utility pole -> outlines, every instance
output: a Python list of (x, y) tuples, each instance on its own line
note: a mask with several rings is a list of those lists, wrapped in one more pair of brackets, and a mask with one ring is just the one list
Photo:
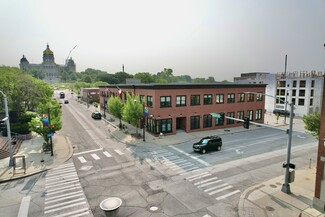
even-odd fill
[[(52, 134), (52, 128), (50, 114), (50, 108), (48, 108), (48, 117), (50, 130), (50, 134)], [(50, 137), (50, 142), (51, 156), (53, 156), (53, 148), (52, 135)]]
[(4, 97), (5, 111), (5, 115), (6, 115), (5, 119), (7, 127), (7, 132), (9, 147), (9, 157), (10, 155), (9, 163), (9, 167), (12, 166), (13, 166), (13, 158), (12, 141), (11, 137), (10, 124), (8, 108), (7, 97), (1, 90), (0, 92), (3, 96)]
[[(285, 113), (284, 120), (284, 124), (286, 124), (287, 109), (287, 104), (286, 102), (285, 104)], [(284, 73), (285, 71), (285, 76), (287, 77), (286, 73), (287, 63), (287, 55), (285, 55), (285, 69)], [(286, 84), (285, 91), (285, 101), (287, 102), (287, 86)]]

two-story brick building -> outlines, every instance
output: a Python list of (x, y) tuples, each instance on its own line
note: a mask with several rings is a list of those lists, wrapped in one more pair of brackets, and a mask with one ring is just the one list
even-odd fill
[(119, 94), (123, 101), (125, 100), (125, 93), (131, 93), (138, 94), (145, 104), (148, 109), (148, 114), (145, 119), (146, 127), (146, 131), (158, 136), (160, 133), (169, 134), (176, 134), (176, 131), (181, 130), (188, 132), (192, 132), (242, 126), (243, 123), (227, 118), (222, 122), (217, 118), (212, 117), (211, 113), (219, 113), (224, 112), (226, 117), (231, 117), (241, 119), (247, 116), (251, 121), (263, 123), (264, 119), (264, 105), (265, 84), (234, 84), (217, 83), (213, 84), (147, 84), (125, 85), (111, 85), (99, 87), (100, 101), (101, 109), (110, 96), (115, 96)]

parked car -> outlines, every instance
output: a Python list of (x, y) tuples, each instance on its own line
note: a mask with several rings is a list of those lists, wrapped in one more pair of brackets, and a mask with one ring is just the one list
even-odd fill
[(193, 148), (195, 152), (199, 152), (203, 154), (204, 154), (208, 151), (212, 151), (215, 150), (220, 151), (222, 146), (222, 139), (218, 136), (209, 136), (203, 138), (198, 142), (193, 144)]
[(102, 116), (100, 112), (97, 111), (92, 113), (92, 118), (95, 119), (101, 119), (101, 115)]
[(69, 100), (64, 100), (64, 104), (69, 104)]

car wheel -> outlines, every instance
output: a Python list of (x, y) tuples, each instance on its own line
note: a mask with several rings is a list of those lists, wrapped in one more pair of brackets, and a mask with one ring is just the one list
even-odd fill
[(202, 149), (201, 153), (204, 154), (206, 153), (206, 149)]
[(221, 146), (218, 146), (217, 149), (217, 151), (220, 151), (221, 150)]

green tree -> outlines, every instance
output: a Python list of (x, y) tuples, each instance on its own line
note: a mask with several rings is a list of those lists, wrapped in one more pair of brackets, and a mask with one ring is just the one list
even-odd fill
[(139, 95), (136, 95), (127, 93), (126, 95), (126, 99), (127, 99), (124, 105), (122, 116), (124, 120), (129, 122), (135, 126), (136, 126), (136, 135), (138, 135), (138, 126), (139, 120), (143, 115), (143, 105), (140, 101), (140, 99)]
[(126, 83), (126, 79), (129, 78), (133, 78), (133, 75), (129, 74), (125, 72), (116, 72), (115, 75), (114, 75), (117, 80), (117, 83), (122, 84), (122, 83)]
[(155, 82), (155, 78), (148, 72), (138, 72), (140, 73), (136, 73), (134, 76), (134, 78), (142, 80), (141, 81), (141, 83), (153, 83)]
[[(45, 142), (43, 148), (46, 151), (48, 151), (50, 146), (50, 139), (48, 135), (51, 131), (54, 135), (54, 133), (62, 128), (62, 124), (61, 120), (62, 112), (59, 104), (56, 100), (52, 100), (46, 103), (40, 104), (36, 112), (36, 117), (32, 118), (30, 122), (29, 123), (30, 130), (42, 136)], [(50, 125), (44, 126), (42, 120), (43, 117), (46, 113), (48, 116), (48, 111), (50, 111), (50, 115), (51, 127)]]
[(115, 117), (119, 118), (119, 125), (120, 129), (122, 127), (122, 123), (121, 122), (123, 109), (124, 105), (120, 97), (116, 96), (113, 96), (109, 98), (108, 103), (108, 109)]
[(305, 124), (305, 129), (309, 131), (308, 132), (314, 136), (319, 137), (320, 129), (320, 112), (314, 112), (314, 113), (306, 115), (303, 116), (303, 121)]

